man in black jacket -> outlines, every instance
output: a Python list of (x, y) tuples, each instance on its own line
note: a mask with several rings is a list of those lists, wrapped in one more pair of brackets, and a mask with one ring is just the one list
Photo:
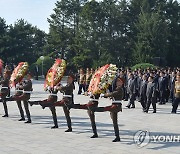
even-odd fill
[(140, 93), (140, 102), (142, 106), (144, 112), (146, 108), (146, 96), (147, 82), (147, 75), (144, 74), (142, 78), (142, 80), (140, 86), (139, 95)]
[[(127, 88), (127, 92), (129, 95), (130, 100), (129, 101), (128, 105), (125, 107), (130, 108), (131, 107), (131, 108), (135, 108), (135, 102), (134, 102), (136, 97), (136, 93), (137, 87), (136, 80), (133, 75), (134, 74), (130, 73), (129, 76)], [(132, 107), (130, 106), (132, 105)]]
[(139, 72), (137, 76), (136, 77), (136, 84), (137, 82), (136, 90), (137, 94), (136, 92), (137, 98), (137, 99), (140, 103), (140, 91), (141, 83), (143, 79), (142, 80), (143, 74), (144, 73)]
[(149, 75), (148, 81), (147, 88), (146, 92), (147, 102), (146, 110), (144, 112), (148, 113), (150, 105), (152, 104), (153, 108), (153, 113), (156, 113), (156, 89), (154, 81), (153, 83), (154, 77), (150, 76)]
[(168, 88), (167, 79), (165, 76), (165, 73), (163, 72), (161, 72), (160, 75), (158, 82), (159, 91), (160, 95), (160, 104), (159, 102), (160, 105), (165, 104), (165, 95)]
[(170, 77), (169, 84), (170, 95), (170, 99), (172, 102), (173, 104), (174, 100), (174, 92), (175, 88), (174, 90), (175, 86), (176, 76), (176, 72), (172, 72)]

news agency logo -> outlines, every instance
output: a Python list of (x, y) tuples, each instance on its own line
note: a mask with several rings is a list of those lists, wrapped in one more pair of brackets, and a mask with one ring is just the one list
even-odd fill
[(150, 141), (150, 135), (149, 131), (145, 130), (147, 131), (140, 130), (137, 132), (136, 133), (134, 136), (134, 141), (136, 145), (140, 148), (144, 147), (144, 146), (148, 145), (148, 144)]
[(171, 143), (178, 142), (180, 143), (180, 134), (179, 136), (177, 135), (154, 135), (150, 136), (150, 132), (147, 130), (143, 131), (145, 130), (139, 130), (139, 131), (135, 133), (134, 137), (134, 141), (137, 147), (140, 148), (141, 148), (147, 145), (151, 142), (152, 143), (160, 143), (164, 142), (168, 143), (167, 142)]

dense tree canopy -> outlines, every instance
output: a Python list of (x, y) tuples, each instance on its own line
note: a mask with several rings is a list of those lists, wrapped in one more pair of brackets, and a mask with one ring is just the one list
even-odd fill
[(58, 0), (54, 9), (48, 20), (50, 26), (49, 33), (47, 34), (22, 19), (16, 21), (14, 25), (7, 25), (5, 19), (0, 18), (0, 52), (1, 58), (5, 61), (17, 62), (20, 61), (27, 61), (33, 63), (38, 59), (40, 55), (46, 55), (54, 58), (58, 57), (67, 59), (68, 66), (72, 68), (87, 67), (97, 67), (106, 63), (113, 63), (119, 66), (129, 66), (139, 62), (153, 62), (154, 57), (160, 57), (166, 59), (167, 66), (180, 66), (180, 4), (175, 0), (104, 0), (100, 1), (92, 0)]
[(0, 53), (1, 57), (4, 61), (6, 64), (6, 62), (17, 63), (20, 61), (26, 61), (30, 63), (32, 63), (37, 60), (38, 56), (39, 56), (43, 53), (43, 49), (47, 41), (46, 40), (46, 33), (33, 26), (27, 22), (22, 19), (16, 21), (14, 25), (6, 25), (4, 19), (0, 18), (0, 36), (1, 34), (0, 41)]

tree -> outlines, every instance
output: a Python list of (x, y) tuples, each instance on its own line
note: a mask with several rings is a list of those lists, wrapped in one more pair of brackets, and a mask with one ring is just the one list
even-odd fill
[(142, 8), (141, 7), (141, 12), (137, 24), (136, 22), (136, 27), (138, 32), (137, 37), (137, 41), (135, 44), (134, 52), (135, 54), (136, 62), (149, 62), (151, 61), (153, 57), (166, 57), (167, 51), (167, 40), (168, 34), (167, 25), (163, 18), (160, 14), (160, 11), (154, 11), (152, 12), (150, 7), (148, 1), (144, 0), (144, 4)]
[(46, 43), (45, 38), (46, 33), (42, 31), (35, 27), (34, 27), (26, 21), (25, 21), (22, 19), (16, 21), (14, 25), (9, 25), (7, 30), (6, 31), (6, 36), (5, 34), (6, 42), (2, 45), (4, 45), (4, 49), (2, 52), (4, 58), (7, 63), (8, 60), (8, 63), (17, 63), (20, 61), (26, 61), (30, 63), (31, 63), (35, 62), (38, 56), (40, 56), (41, 53), (43, 53), (43, 48)]
[(8, 26), (6, 25), (6, 21), (2, 18), (0, 18), (0, 53), (1, 57), (0, 57), (4, 62), (8, 62), (6, 60), (8, 56), (7, 51), (8, 47), (6, 41), (7, 43), (7, 32)]
[(180, 66), (180, 60), (179, 62), (180, 56), (179, 52), (180, 46), (180, 4), (176, 1), (171, 0), (167, 2), (166, 13), (166, 20), (168, 24), (168, 28), (170, 32), (170, 35), (168, 37), (168, 48), (167, 59), (169, 66)]

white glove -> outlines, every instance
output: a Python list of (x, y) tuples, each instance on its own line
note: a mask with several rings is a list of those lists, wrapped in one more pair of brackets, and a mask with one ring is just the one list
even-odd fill
[(50, 92), (51, 88), (50, 85), (49, 87), (48, 85), (47, 90), (49, 90)]
[(104, 98), (104, 94), (100, 94), (101, 99), (103, 96)]
[(57, 86), (54, 86), (54, 90), (58, 89), (57, 88)]

